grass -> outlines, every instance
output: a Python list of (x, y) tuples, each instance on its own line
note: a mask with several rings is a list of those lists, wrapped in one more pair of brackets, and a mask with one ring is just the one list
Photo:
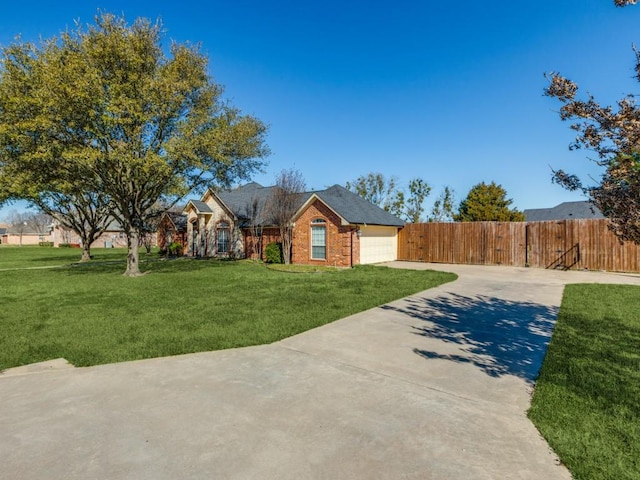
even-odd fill
[(393, 300), (455, 279), (455, 275), (437, 272), (402, 270), (370, 266), (316, 273), (288, 273), (269, 269), (260, 263), (186, 259), (160, 260), (158, 256), (141, 254), (142, 269), (151, 273), (138, 278), (123, 277), (125, 251), (95, 249), (96, 260), (87, 264), (68, 264), (78, 259), (66, 249), (0, 248), (0, 267), (39, 266), (63, 263), (65, 267), (36, 270), (5, 270), (0, 273), (0, 369), (61, 357), (78, 366), (83, 366), (202, 351), (269, 343)]
[[(18, 246), (0, 245), (0, 271), (10, 269), (41, 268), (72, 264), (79, 261), (82, 253), (81, 249), (75, 248), (59, 248), (32, 246)], [(104, 261), (124, 261), (126, 254), (124, 249), (108, 249), (101, 248), (90, 251), (92, 255), (97, 262)], [(144, 254), (141, 252), (141, 259), (144, 260)]]
[(529, 416), (576, 480), (613, 480), (640, 479), (640, 287), (612, 285), (568, 285), (565, 290), (558, 320), (535, 390)]

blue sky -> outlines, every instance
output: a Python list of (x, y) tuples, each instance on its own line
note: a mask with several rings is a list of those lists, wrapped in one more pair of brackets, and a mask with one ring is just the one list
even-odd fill
[[(265, 173), (254, 177), (261, 184), (272, 184), (276, 173), (285, 168), (299, 168), (311, 189), (341, 184), (374, 170), (397, 178), (402, 185), (418, 175), (434, 187), (428, 206), (445, 184), (453, 187), (459, 202), (475, 183), (495, 181), (503, 185), (518, 209), (550, 207), (563, 201), (582, 199), (550, 183), (550, 166), (597, 178), (599, 170), (587, 159), (595, 156), (586, 151), (568, 152), (573, 133), (557, 116), (558, 102), (543, 96), (544, 72), (560, 71), (602, 102), (612, 103), (625, 94), (635, 92), (633, 42), (640, 42), (640, 7), (614, 8), (612, 0), (539, 0), (535, 2), (492, 1), (422, 2), (339, 1), (307, 2), (222, 1), (194, 2), (158, 1), (33, 1), (4, 4), (0, 22), (0, 45), (6, 46), (18, 35), (30, 41), (47, 38), (74, 24), (74, 20), (89, 24), (98, 9), (124, 15), (131, 21), (140, 16), (163, 20), (167, 41), (199, 43), (210, 60), (210, 74), (226, 87), (226, 97), (244, 111), (255, 115), (271, 126), (268, 141), (272, 153)], [(23, 208), (20, 204), (0, 209), (0, 218), (12, 209)]]

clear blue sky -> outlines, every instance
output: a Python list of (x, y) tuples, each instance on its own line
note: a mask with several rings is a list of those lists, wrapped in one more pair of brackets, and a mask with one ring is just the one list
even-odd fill
[[(5, 46), (18, 34), (29, 42), (54, 35), (78, 21), (90, 23), (98, 9), (124, 15), (131, 21), (140, 16), (162, 20), (169, 40), (198, 42), (210, 59), (210, 74), (226, 87), (226, 96), (243, 111), (256, 115), (271, 126), (268, 141), (273, 152), (265, 173), (254, 178), (262, 184), (272, 184), (276, 173), (285, 168), (299, 168), (311, 189), (349, 181), (372, 170), (396, 177), (405, 185), (411, 177), (420, 176), (434, 186), (431, 201), (445, 184), (454, 188), (458, 201), (479, 181), (501, 183), (519, 209), (549, 207), (564, 201), (582, 199), (550, 183), (550, 166), (597, 177), (599, 171), (589, 160), (590, 152), (568, 152), (573, 133), (557, 116), (558, 102), (543, 96), (544, 72), (560, 71), (602, 102), (612, 103), (625, 94), (637, 92), (637, 83), (632, 79), (634, 63), (632, 42), (640, 42), (640, 7), (614, 8), (612, 0), (465, 1), (352, 1), (294, 2), (245, 0), (196, 2), (160, 1), (31, 1), (4, 4), (0, 21), (0, 45)], [(0, 218), (9, 210), (19, 205), (0, 210)]]

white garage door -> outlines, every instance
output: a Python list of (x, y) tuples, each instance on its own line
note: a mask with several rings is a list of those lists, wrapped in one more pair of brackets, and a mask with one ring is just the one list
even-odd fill
[(366, 226), (361, 226), (360, 249), (360, 264), (366, 264), (392, 261), (397, 259), (397, 233), (398, 229), (394, 227)]

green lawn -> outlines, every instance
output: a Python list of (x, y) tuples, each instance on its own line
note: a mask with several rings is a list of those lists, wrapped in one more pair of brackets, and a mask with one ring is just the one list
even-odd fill
[(529, 416), (577, 480), (613, 480), (640, 479), (640, 287), (612, 285), (568, 285), (565, 290), (557, 324), (535, 390)]
[(71, 265), (80, 253), (62, 249), (0, 247), (0, 269), (58, 264), (68, 265), (51, 269), (7, 270), (0, 272), (0, 369), (61, 357), (78, 366), (83, 366), (177, 354), (269, 343), (390, 301), (456, 279), (453, 274), (363, 266), (352, 269), (288, 273), (271, 269), (251, 261), (223, 261), (186, 259), (162, 260), (156, 255), (141, 255), (141, 267), (150, 273), (138, 278), (123, 277), (125, 251), (95, 249), (95, 259), (92, 263)]
[[(29, 246), (16, 246), (0, 245), (0, 270), (20, 268), (39, 268), (63, 265), (68, 265), (79, 261), (82, 253), (81, 249), (77, 248), (60, 248)], [(124, 249), (110, 249), (98, 248), (91, 251), (92, 255), (96, 261), (123, 261), (126, 254)], [(141, 259), (144, 260), (144, 253), (141, 253)]]

